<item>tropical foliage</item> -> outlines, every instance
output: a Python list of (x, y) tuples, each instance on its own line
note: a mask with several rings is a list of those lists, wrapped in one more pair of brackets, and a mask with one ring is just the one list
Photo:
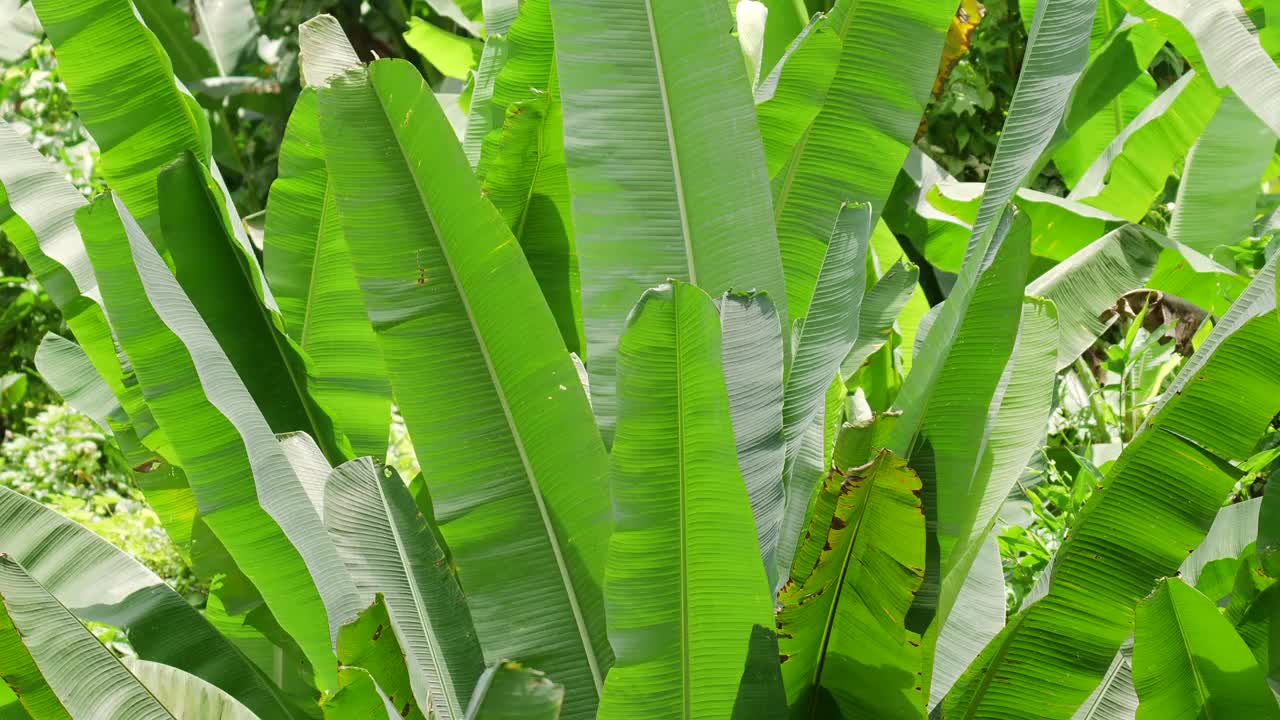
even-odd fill
[[(439, 0), (366, 4), (405, 36), (354, 33), (343, 10), (306, 19), (267, 70), (250, 48), (263, 32), (249, 3), (35, 0), (23, 7), (27, 47), (43, 31), (78, 119), (98, 150), (89, 198), (10, 123), (0, 123), (0, 222), (73, 338), (49, 332), (33, 356), (37, 374), (120, 448), (121, 498), (144, 497), (203, 598), (191, 603), (146, 564), (41, 502), (38, 483), (0, 492), (0, 714), (21, 718), (603, 718), (1278, 718), (1280, 517), (1280, 382), (1274, 195), (1280, 115), (1280, 8), (1259, 0), (1027, 0), (984, 7), (975, 1)], [(983, 17), (1027, 22), (1016, 86), (949, 102)], [(945, 116), (1000, 107), (1009, 104), (988, 163), (938, 165)]]

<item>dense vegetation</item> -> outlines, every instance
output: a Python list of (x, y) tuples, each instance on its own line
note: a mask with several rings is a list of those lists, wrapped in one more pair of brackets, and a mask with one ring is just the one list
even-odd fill
[(1280, 177), (1280, 6), (1267, 0), (919, 0), (650, 0), (336, 1), (0, 0), (0, 49), (9, 60), (0, 91), (0, 224), (3, 229), (0, 396), (0, 718), (214, 718), (1279, 718), (1280, 534), (1280, 357), (1274, 184)]

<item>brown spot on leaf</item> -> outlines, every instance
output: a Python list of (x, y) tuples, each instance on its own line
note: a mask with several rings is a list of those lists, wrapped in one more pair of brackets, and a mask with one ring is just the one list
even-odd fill
[(384, 629), (383, 625), (379, 624), (374, 633), (372, 637), (372, 641), (377, 641), (380, 637)]
[(837, 515), (833, 517), (831, 523), (831, 528), (835, 530), (839, 530), (843, 529), (847, 526), (847, 522), (842, 518)]

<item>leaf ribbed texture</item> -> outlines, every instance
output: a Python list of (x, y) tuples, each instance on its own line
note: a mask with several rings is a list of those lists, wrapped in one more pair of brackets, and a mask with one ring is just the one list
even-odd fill
[(209, 127), (197, 104), (177, 88), (172, 64), (154, 35), (135, 14), (132, 3), (119, 0), (37, 0), (32, 3), (57, 54), (59, 73), (75, 105), (76, 112), (100, 148), (99, 167), (104, 177), (158, 247), (163, 247), (160, 234), (156, 182), (159, 172), (185, 150), (195, 153), (202, 163), (209, 162)]
[(734, 433), (738, 466), (742, 474), (755, 521), (761, 553), (771, 586), (777, 584), (775, 555), (785, 504), (783, 473), (785, 454), (783, 436), (784, 359), (781, 330), (775, 307), (768, 296), (761, 294), (742, 295), (727, 293), (720, 299), (722, 362)]
[(804, 316), (813, 294), (831, 228), (843, 203), (870, 203), (873, 220), (879, 216), (911, 146), (932, 87), (947, 30), (958, 4), (952, 0), (919, 0), (904, 3), (897, 0), (843, 0), (829, 13), (831, 29), (843, 46), (823, 107), (792, 147), (790, 158), (771, 176), (778, 238), (784, 265), (789, 315)]
[(778, 623), (783, 674), (792, 718), (861, 717), (924, 718), (919, 679), (920, 637), (904, 628), (905, 617), (924, 576), (925, 544), (925, 517), (920, 498), (920, 480), (900, 458), (881, 450), (866, 465), (850, 468), (835, 467), (820, 487), (790, 578), (779, 594)]
[(1179, 579), (1171, 578), (1162, 582), (1151, 596), (1138, 607), (1131, 675), (1140, 701), (1135, 720), (1157, 720), (1194, 714), (1206, 718), (1253, 718), (1264, 720), (1280, 719), (1280, 708), (1252, 654), (1211, 600)]
[(288, 331), (310, 358), (311, 392), (344, 432), (356, 456), (384, 457), (388, 444), (391, 390), (384, 363), (355, 280), (335, 198), (328, 180), (314, 90), (303, 91), (291, 114), (279, 155), (279, 175), (270, 188), (263, 254), (264, 266)]
[(600, 587), (608, 532), (607, 458), (575, 369), (521, 251), (495, 209), (485, 200), (442, 110), (412, 64), (387, 59), (335, 78), (319, 95), (321, 129), (328, 152), (327, 161), (357, 279), (418, 459), (425, 469), (438, 523), (452, 553), (469, 599), (487, 662), (514, 657), (546, 671), (566, 686), (566, 718), (590, 717), (611, 656), (606, 640)]
[(483, 668), (482, 654), (462, 592), (443, 554), (404, 483), (390, 467), (380, 472), (367, 457), (346, 463), (333, 471), (325, 485), (325, 524), (358, 589), (368, 598), (379, 592), (385, 597), (387, 610), (406, 657), (419, 706), (431, 709), (439, 720), (458, 720)]
[(512, 662), (503, 662), (486, 670), (473, 697), (466, 716), (467, 720), (555, 720), (559, 718), (565, 689), (540, 672)]
[(200, 613), (149, 570), (93, 532), (8, 489), (0, 488), (0, 550), (22, 564), (29, 574), (80, 620), (114, 625), (129, 633), (130, 645), (141, 659), (169, 665), (195, 674), (249, 706), (264, 720), (293, 717), (271, 684), (246, 657), (211, 626)]
[(1280, 409), (1280, 368), (1256, 360), (1280, 352), (1280, 324), (1272, 311), (1247, 321), (1213, 346), (1206, 343), (1165, 396), (1166, 402), (1153, 414), (1104, 479), (1102, 490), (1095, 492), (1056, 556), (1046, 595), (1017, 616), (944, 701), (942, 717), (994, 718), (1029, 712), (1047, 718), (1066, 718), (1084, 701), (1110, 667), (1116, 651), (1133, 629), (1134, 609), (1162, 577), (1170, 575), (1201, 540), (1239, 473), (1225, 461), (1241, 461), (1251, 455), (1253, 443)]
[(148, 404), (173, 445), (174, 455), (190, 481), (204, 523), (212, 530), (263, 597), (279, 624), (294, 638), (312, 662), (321, 684), (331, 686), (334, 679), (330, 627), (358, 610), (355, 591), (315, 511), (266, 422), (220, 347), (153, 247), (114, 196), (105, 195), (76, 215), (119, 341), (136, 372)]
[(747, 496), (737, 466), (728, 400), (722, 375), (719, 321), (713, 300), (693, 285), (675, 282), (646, 292), (633, 312), (619, 347), (619, 421), (611, 458), (614, 523), (606, 575), (609, 636), (618, 658), (607, 679), (599, 716), (600, 720), (730, 718), (748, 654), (753, 627), (771, 625), (771, 603)]
[(0, 633), (15, 633), (69, 716), (81, 720), (106, 720), (114, 718), (133, 720), (172, 720), (173, 716), (121, 664), (85, 627), (27, 573), (12, 556), (0, 553)]
[[(582, 312), (593, 407), (607, 442), (612, 433), (614, 410), (614, 351), (628, 313), (644, 290), (672, 278), (691, 282), (715, 295), (731, 289), (764, 291), (777, 298), (784, 297), (783, 276), (770, 208), (768, 182), (741, 51), (728, 31), (732, 23), (725, 0), (644, 0), (620, 5), (612, 0), (551, 0), (561, 97), (565, 112), (564, 135), (576, 246), (580, 262)], [(787, 309), (778, 307), (785, 329)], [(552, 669), (532, 662), (554, 676)]]

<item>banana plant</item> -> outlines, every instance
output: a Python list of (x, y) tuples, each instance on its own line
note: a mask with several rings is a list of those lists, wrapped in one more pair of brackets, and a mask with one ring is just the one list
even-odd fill
[[(443, 94), (403, 59), (360, 60), (336, 19), (322, 14), (299, 27), (301, 92), (285, 132), (259, 255), (223, 182), (206, 113), (178, 81), (193, 70), (166, 3), (33, 0), (78, 111), (99, 145), (109, 191), (86, 201), (8, 125), (0, 124), (0, 222), (66, 317), (74, 339), (47, 336), (37, 359), (43, 375), (118, 442), (165, 529), (211, 592), (198, 611), (118, 550), (30, 499), (0, 489), (0, 715), (37, 718), (416, 718), (461, 719), (1150, 717), (1211, 713), (1275, 718), (1276, 498), (1223, 507), (1237, 482), (1268, 467), (1280, 397), (1276, 252), (1259, 268), (1234, 260), (1229, 247), (1274, 229), (1257, 209), (1276, 140), (1275, 15), (1268, 4), (1209, 0), (1192, 10), (1164, 0), (1044, 0), (1026, 5), (1031, 26), (1019, 83), (987, 181), (959, 184), (912, 146), (926, 102), (964, 47), (946, 43), (949, 26), (975, 22), (972, 0), (765, 2), (734, 15), (724, 0), (539, 0), (427, 4), (485, 42), (461, 136)], [(1156, 291), (1198, 306), (1212, 323), (1097, 484), (1031, 599), (1008, 616), (992, 536), (1007, 498), (1044, 448), (1059, 389), (1117, 320), (1117, 300)], [(406, 479), (384, 464), (392, 407), (402, 416), (423, 473)], [(1167, 41), (1191, 68), (1160, 90), (1145, 65)], [(1147, 218), (1174, 172), (1180, 181), (1168, 227)], [(1052, 162), (1070, 186), (1069, 198), (1027, 187)], [(122, 630), (133, 654), (117, 658), (83, 624)], [(200, 47), (216, 60), (230, 39), (209, 22)], [(931, 306), (924, 279), (948, 281)]]

